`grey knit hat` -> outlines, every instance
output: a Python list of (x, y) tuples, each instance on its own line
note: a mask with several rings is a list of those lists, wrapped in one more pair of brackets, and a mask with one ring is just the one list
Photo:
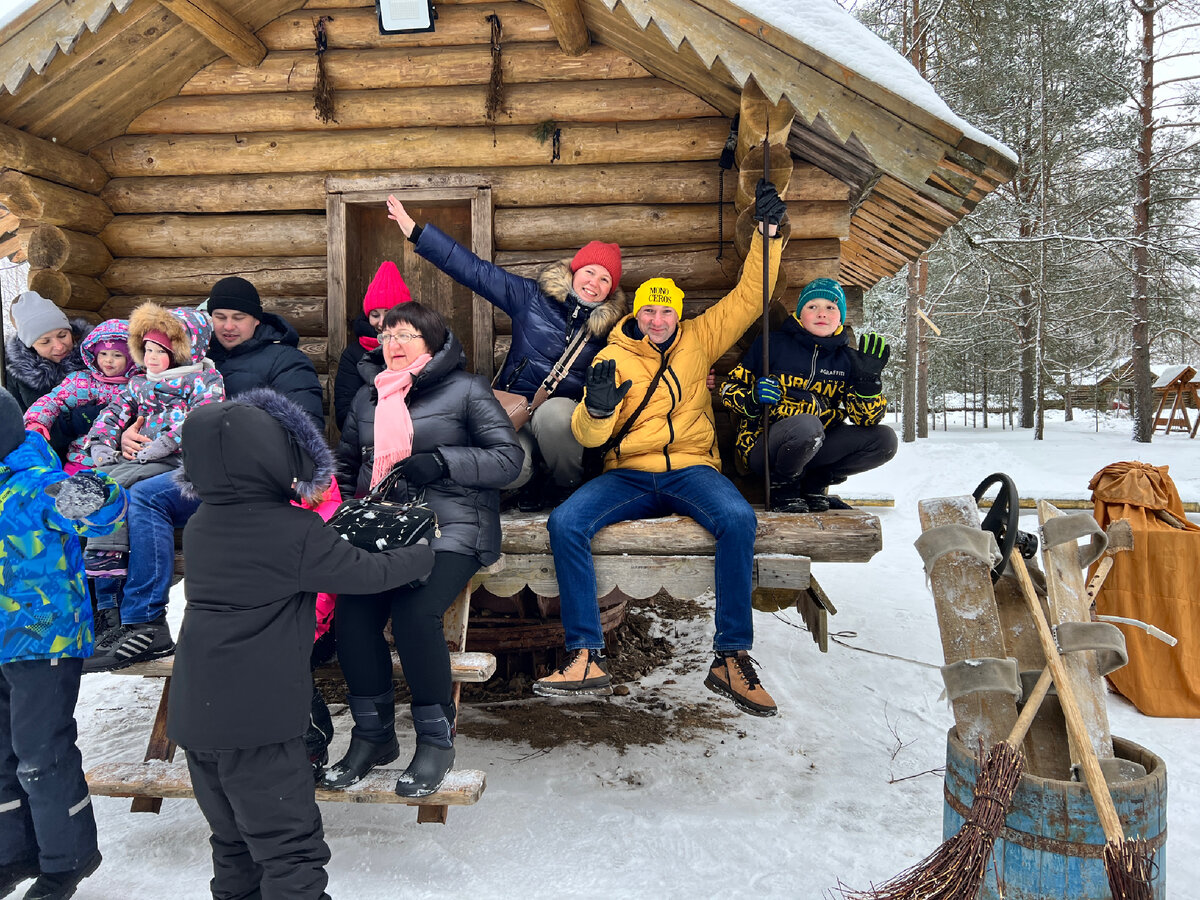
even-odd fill
[(12, 304), (10, 315), (17, 330), (18, 337), (25, 346), (31, 348), (40, 337), (52, 331), (71, 328), (66, 314), (52, 301), (43, 297), (35, 291), (25, 291)]
[(0, 388), (0, 460), (5, 457), (23, 443), (25, 436), (24, 422), (20, 408), (15, 398), (5, 388)]

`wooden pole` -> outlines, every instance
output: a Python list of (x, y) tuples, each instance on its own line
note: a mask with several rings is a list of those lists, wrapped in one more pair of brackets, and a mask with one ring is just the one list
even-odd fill
[[(769, 312), (772, 289), (769, 273), (769, 255), (767, 245), (769, 238), (769, 225), (764, 221), (762, 225), (763, 243), (763, 306), (761, 332), (762, 348), (762, 374), (764, 378), (770, 374), (769, 327)], [(764, 486), (764, 509), (769, 511), (771, 507), (769, 432), (770, 409), (765, 407), (762, 411), (763, 418), (762, 431)], [(766, 127), (763, 139), (763, 178), (768, 179), (770, 171), (770, 114), (768, 110), (765, 120)]]

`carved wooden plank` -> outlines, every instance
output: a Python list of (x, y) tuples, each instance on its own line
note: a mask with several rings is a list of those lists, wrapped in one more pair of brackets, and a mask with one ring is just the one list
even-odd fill
[[(860, 509), (802, 515), (757, 511), (756, 554), (804, 555), (814, 562), (868, 562), (882, 547), (882, 533), (878, 517)], [(592, 541), (593, 553), (603, 555), (714, 555), (715, 541), (710, 533), (691, 518), (679, 516), (621, 522), (602, 529)], [(549, 537), (545, 525), (547, 513), (505, 513), (502, 517), (502, 548), (511, 567), (512, 555), (550, 554)]]
[[(1078, 564), (1077, 545), (1071, 541), (1048, 549), (1042, 542), (1042, 558), (1047, 584), (1047, 602), (1050, 614), (1049, 624), (1053, 627), (1066, 622), (1091, 622), (1090, 602), (1087, 598), (1085, 574)], [(1105, 682), (1099, 671), (1093, 650), (1063, 654), (1063, 664), (1070, 679), (1083, 721), (1097, 756), (1101, 759), (1112, 758), (1114, 754), (1107, 712)], [(1049, 520), (1065, 515), (1044, 499), (1038, 503), (1039, 522), (1043, 525)], [(1080, 753), (1072, 745), (1071, 752), (1072, 763), (1079, 764)]]
[(251, 66), (257, 65), (265, 57), (267, 50), (263, 43), (241, 22), (214, 0), (159, 0), (162, 4), (199, 33), (206, 40), (240, 65)]
[[(496, 661), (492, 653), (462, 652), (451, 652), (451, 680), (472, 683), (486, 682), (495, 672)], [(112, 674), (151, 677), (168, 677), (172, 674), (174, 657), (170, 656), (141, 662), (113, 671)], [(401, 675), (402, 669), (397, 658), (393, 655), (393, 670)], [(335, 664), (327, 667), (331, 672), (338, 670)]]
[[(993, 593), (990, 566), (962, 551), (951, 551), (937, 560), (928, 574), (935, 604), (946, 664), (974, 658), (1007, 658), (1003, 635)], [(1016, 721), (1016, 704), (1013, 696), (996, 692), (974, 692), (952, 701), (958, 737), (967, 746), (974, 747), (980, 738), (987, 747), (1007, 737)], [(955, 524), (977, 529), (981, 526), (978, 509), (971, 495), (923, 500), (917, 505), (923, 532), (942, 525)]]
[[(486, 788), (486, 774), (476, 770), (453, 770), (448, 773), (439, 791), (421, 799), (400, 798), (394, 791), (398, 770), (377, 769), (346, 790), (339, 791), (315, 788), (316, 799), (321, 802), (371, 803), (375, 804), (467, 806), (478, 802)], [(106, 763), (94, 767), (86, 773), (90, 793), (102, 796), (131, 797), (139, 796), (178, 799), (194, 797), (186, 762), (147, 761), (142, 763)]]

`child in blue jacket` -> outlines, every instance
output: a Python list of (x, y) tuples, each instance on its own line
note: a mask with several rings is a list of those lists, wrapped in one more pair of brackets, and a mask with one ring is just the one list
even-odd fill
[(68, 478), (57, 455), (41, 434), (25, 431), (20, 408), (8, 392), (0, 391), (0, 632), (0, 896), (7, 896), (22, 880), (37, 878), (25, 898), (68, 897), (100, 864), (95, 821), (78, 747), (74, 712), (84, 660), (93, 650), (92, 613), (84, 576), (79, 537), (109, 534), (123, 518), (128, 500), (123, 489), (107, 477), (84, 472)]

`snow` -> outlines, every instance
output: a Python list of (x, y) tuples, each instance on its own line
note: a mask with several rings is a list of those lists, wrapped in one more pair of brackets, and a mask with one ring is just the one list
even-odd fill
[(885, 41), (832, 0), (737, 0), (738, 6), (755, 17), (776, 27), (829, 58), (854, 71), (873, 83), (884, 87), (921, 109), (959, 129), (969, 138), (987, 146), (1014, 162), (1018, 160), (1016, 152), (961, 118), (952, 110), (910, 62)]
[[(452, 808), (447, 826), (418, 825), (410, 808), (369, 804), (322, 804), (325, 828), (332, 851), (330, 894), (341, 898), (554, 898), (584, 896), (704, 898), (722, 896), (816, 898), (842, 881), (859, 888), (894, 874), (934, 849), (941, 840), (945, 733), (952, 721), (937, 668), (943, 662), (933, 606), (913, 543), (918, 534), (917, 500), (966, 493), (994, 470), (1010, 473), (1023, 496), (1084, 497), (1089, 477), (1111, 462), (1133, 458), (1169, 467), (1184, 500), (1200, 500), (1200, 443), (1175, 434), (1146, 445), (1129, 441), (1129, 419), (1102, 419), (1098, 434), (1090, 415), (1065, 424), (1058, 412), (1040, 443), (1029, 432), (954, 428), (901, 448), (893, 463), (844, 485), (844, 495), (891, 494), (896, 508), (873, 509), (883, 524), (884, 548), (869, 564), (816, 564), (813, 571), (837, 607), (829, 653), (820, 655), (795, 614), (756, 614), (756, 659), (782, 713), (772, 720), (736, 715), (723, 731), (706, 731), (688, 740), (618, 751), (569, 741), (546, 752), (459, 737), (457, 768), (485, 770), (488, 790), (474, 807)], [(206, 824), (191, 800), (165, 800), (160, 816), (129, 813), (129, 800), (95, 797), (104, 863), (76, 895), (82, 900), (136, 897), (206, 898), (211, 870)], [(1186, 896), (1200, 880), (1200, 757), (1194, 752), (1200, 721), (1146, 718), (1114, 694), (1108, 702), (1113, 731), (1163, 756), (1170, 780), (1168, 860), (1171, 896)], [(85, 765), (141, 759), (160, 692), (157, 680), (109, 674), (85, 677), (78, 710)], [(658, 687), (673, 703), (728, 705), (703, 688), (703, 650), (711, 639), (710, 621), (682, 622), (674, 639), (694, 661), (686, 674), (657, 670), (612, 704), (635, 705), (639, 694)], [(337, 714), (338, 751), (347, 739), (348, 717)], [(177, 627), (183, 599), (176, 587), (169, 616)], [(488, 713), (467, 706), (465, 721)]]

